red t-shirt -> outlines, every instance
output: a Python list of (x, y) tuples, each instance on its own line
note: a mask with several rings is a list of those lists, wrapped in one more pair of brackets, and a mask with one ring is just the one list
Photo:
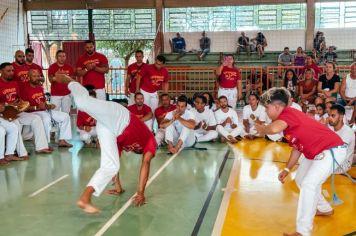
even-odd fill
[(314, 72), (314, 79), (317, 80), (319, 79), (319, 75), (322, 71), (321, 70), (317, 65), (313, 63), (314, 64), (309, 65), (305, 65), (301, 72), (303, 75), (305, 71), (305, 70), (310, 69), (312, 69)]
[(96, 125), (96, 120), (88, 114), (87, 113), (82, 111), (78, 111), (77, 118), (77, 127), (86, 126), (95, 127)]
[(285, 137), (288, 142), (290, 146), (296, 149), (300, 152), (302, 152), (307, 159), (314, 159), (316, 155), (320, 154), (322, 151), (338, 146), (343, 145), (344, 142), (342, 140), (337, 134), (325, 126), (301, 112), (293, 108), (286, 107), (282, 112), (277, 119), (286, 122), (288, 126), (283, 132)]
[(170, 106), (166, 108), (162, 107), (164, 106), (158, 107), (155, 111), (155, 113), (154, 113), (157, 120), (164, 118), (167, 113), (176, 109), (176, 105), (172, 104), (170, 104)]
[[(103, 54), (96, 52), (92, 55), (84, 54), (78, 60), (76, 66), (78, 68), (84, 69), (86, 65), (90, 63), (94, 63), (98, 66), (101, 66), (108, 65), (108, 60)], [(96, 89), (100, 89), (105, 88), (105, 75), (94, 70), (91, 70), (86, 73), (83, 77), (83, 85), (93, 85)]]
[(234, 67), (232, 68), (230, 68), (226, 66), (224, 66), (221, 73), (219, 80), (219, 83), (220, 87), (225, 88), (236, 88), (238, 79), (239, 80), (241, 80), (240, 71), (240, 70)]
[(161, 89), (163, 83), (168, 82), (168, 70), (165, 68), (161, 68), (159, 71), (153, 63), (152, 65), (148, 65), (141, 69), (140, 72), (141, 77), (142, 75), (141, 84), (141, 89), (142, 89), (147, 92), (152, 93), (153, 93)]
[[(70, 76), (73, 76), (74, 74), (73, 68), (68, 64), (65, 64), (61, 66), (56, 63), (53, 63), (48, 69), (48, 76), (50, 76), (54, 77), (57, 72)], [(51, 95), (54, 96), (66, 96), (66, 95), (70, 94), (67, 84), (62, 83), (52, 82), (51, 85)]]
[(13, 62), (12, 65), (14, 69), (14, 78), (13, 76), (14, 81), (19, 82), (25, 83), (29, 81), (28, 74), (28, 72), (30, 69), (29, 65), (25, 64), (21, 65), (19, 65), (15, 62)]
[(117, 143), (120, 155), (123, 150), (128, 151), (132, 151), (136, 153), (144, 153), (151, 152), (154, 156), (156, 152), (157, 146), (155, 139), (152, 133), (143, 122), (140, 121), (135, 115), (131, 113), (130, 116), (130, 122), (121, 135), (117, 137)]
[(44, 77), (43, 73), (43, 69), (40, 65), (33, 63), (31, 64), (26, 64), (29, 69), (36, 70), (40, 73), (41, 77)]
[(18, 100), (19, 96), (19, 92), (20, 92), (18, 83), (14, 81), (6, 81), (5, 79), (1, 78), (0, 79), (0, 102), (3, 103), (12, 103)]
[[(25, 101), (28, 101), (30, 104), (30, 106), (38, 106), (38, 105), (46, 102), (46, 98), (44, 92), (44, 90), (42, 86), (36, 86), (34, 87), (28, 83), (27, 84), (23, 84), (20, 91), (20, 98)], [(44, 110), (46, 109), (41, 109)]]
[(134, 105), (127, 106), (129, 107), (127, 108), (131, 113), (136, 115), (136, 117), (140, 119), (151, 112), (152, 112), (151, 108), (149, 107), (145, 104), (143, 104), (143, 106), (141, 110), (139, 110), (136, 104), (132, 104)]
[(142, 69), (147, 65), (144, 63), (139, 66), (138, 67), (137, 63), (134, 63), (128, 66), (127, 74), (131, 76), (130, 84), (129, 85), (129, 89), (130, 93), (135, 93), (136, 91), (136, 75), (138, 75)]

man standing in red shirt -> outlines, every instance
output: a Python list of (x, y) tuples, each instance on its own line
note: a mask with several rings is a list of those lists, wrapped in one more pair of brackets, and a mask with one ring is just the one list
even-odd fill
[(171, 105), (171, 100), (169, 94), (165, 93), (163, 95), (162, 93), (160, 97), (161, 101), (161, 106), (157, 108), (154, 112), (155, 117), (157, 121), (159, 129), (158, 129), (156, 134), (155, 137), (157, 144), (160, 145), (162, 144), (165, 138), (165, 129), (160, 127), (161, 122), (163, 121), (167, 113), (168, 113), (176, 109), (176, 105), (172, 104)]
[(31, 48), (27, 48), (25, 51), (26, 63), (28, 70), (37, 70), (40, 74), (41, 78), (44, 78), (43, 71), (42, 72), (43, 68), (41, 66), (35, 63), (33, 63), (34, 57), (34, 50)]
[(128, 106), (128, 110), (135, 115), (140, 120), (145, 123), (149, 130), (152, 131), (152, 120), (153, 114), (151, 108), (144, 104), (144, 98), (142, 93), (138, 92), (139, 93), (136, 93), (134, 97), (135, 101), (135, 104)]
[[(158, 106), (159, 99), (158, 98), (158, 90), (163, 88), (163, 92), (166, 93), (168, 92), (168, 70), (164, 66), (166, 60), (164, 56), (158, 55), (153, 65), (148, 65), (143, 68), (140, 72), (140, 76), (138, 76), (136, 80), (137, 86), (135, 87), (139, 88), (144, 97), (145, 104), (149, 106), (154, 111)], [(138, 92), (140, 91), (135, 91)]]
[[(1, 74), (0, 83), (0, 103), (15, 104), (20, 101), (20, 96), (19, 84), (13, 80), (14, 70), (13, 66), (9, 63), (3, 63), (0, 67)], [(33, 114), (31, 114), (26, 112), (22, 112), (18, 114), (18, 120), (21, 125), (25, 125), (30, 126), (34, 134), (35, 140), (35, 146), (36, 152), (41, 153), (50, 153), (53, 151), (48, 147), (48, 143), (47, 141), (44, 127), (41, 118)], [(27, 155), (27, 151), (21, 147), (18, 151), (20, 156)]]
[(228, 105), (232, 107), (234, 109), (236, 106), (237, 100), (242, 98), (242, 83), (241, 79), (240, 70), (235, 67), (234, 66), (234, 59), (233, 55), (226, 55), (223, 61), (221, 66), (217, 69), (216, 73), (219, 78), (218, 79), (217, 85), (218, 89), (218, 97), (225, 96), (227, 97), (228, 101)]
[(279, 174), (278, 179), (283, 183), (291, 170), (301, 157), (302, 158), (295, 178), (297, 184), (300, 189), (300, 194), (298, 203), (296, 227), (297, 229), (295, 233), (283, 235), (298, 236), (310, 236), (313, 228), (313, 220), (315, 215), (329, 215), (333, 214), (333, 209), (323, 196), (321, 192), (322, 185), (336, 169), (338, 165), (342, 163), (346, 160), (347, 147), (339, 136), (327, 127), (312, 119), (305, 114), (293, 108), (288, 107), (288, 102), (291, 94), (284, 88), (270, 88), (262, 97), (261, 101), (265, 104), (267, 114), (273, 121), (270, 125), (259, 124), (255, 124), (257, 132), (262, 135), (267, 134), (276, 134), (283, 132), (285, 137), (292, 149), (289, 159), (285, 168)]
[(29, 68), (27, 64), (25, 62), (25, 55), (23, 51), (19, 50), (18, 49), (15, 53), (15, 60), (12, 64), (14, 71), (13, 80), (20, 83), (18, 84), (20, 85), (29, 81), (27, 74), (28, 74)]
[(139, 87), (137, 87), (136, 79), (137, 75), (138, 77), (140, 72), (146, 64), (144, 63), (143, 62), (143, 52), (142, 50), (138, 50), (135, 52), (135, 56), (136, 62), (129, 65), (127, 71), (127, 75), (125, 83), (125, 95), (129, 97), (129, 105), (131, 105), (135, 103), (134, 94), (135, 96), (136, 91), (139, 91)]
[(95, 51), (94, 41), (87, 40), (85, 43), (85, 49), (86, 53), (79, 58), (76, 65), (77, 68), (76, 71), (78, 75), (83, 77), (82, 85), (92, 85), (95, 87), (95, 91), (98, 99), (106, 100), (105, 85), (105, 75), (109, 70), (108, 61), (105, 55), (102, 54)]
[[(95, 173), (82, 194), (77, 204), (84, 211), (88, 213), (96, 213), (100, 211), (91, 202), (92, 195), (99, 196), (105, 188), (108, 183), (114, 178), (118, 181), (116, 176), (120, 167), (120, 161), (119, 156), (123, 150), (142, 154), (143, 159), (141, 165), (138, 190), (133, 200), (134, 205), (140, 206), (145, 203), (145, 198), (144, 193), (149, 174), (151, 160), (155, 155), (157, 145), (152, 133), (136, 116), (132, 114), (124, 107), (116, 103), (99, 100), (89, 96), (88, 91), (81, 85), (65, 75), (55, 77), (55, 81), (68, 84), (69, 89), (79, 110), (87, 113), (97, 121), (96, 130), (101, 147), (101, 161), (100, 167)], [(121, 189), (116, 189), (116, 193), (122, 193)]]
[(64, 74), (69, 76), (73, 78), (74, 77), (74, 73), (73, 69), (69, 64), (65, 63), (66, 61), (66, 55), (64, 51), (59, 49), (56, 53), (56, 62), (48, 67), (48, 76), (51, 83), (51, 103), (55, 105), (56, 106), (55, 110), (64, 112), (68, 114), (70, 113), (71, 103), (71, 99), (70, 92), (68, 89), (66, 84), (56, 83), (58, 82), (53, 81), (53, 77), (54, 77), (58, 74)]
[(59, 138), (58, 147), (73, 147), (65, 140), (70, 140), (72, 137), (71, 128), (71, 124), (69, 114), (59, 111), (52, 110), (53, 108), (48, 104), (46, 104), (46, 99), (42, 85), (42, 79), (38, 70), (31, 69), (28, 74), (30, 79), (29, 83), (24, 84), (21, 90), (20, 95), (21, 99), (30, 103), (30, 107), (27, 111), (39, 116), (42, 120), (46, 132), (47, 142), (50, 143), (50, 132), (53, 125), (52, 122), (58, 123), (59, 129)]

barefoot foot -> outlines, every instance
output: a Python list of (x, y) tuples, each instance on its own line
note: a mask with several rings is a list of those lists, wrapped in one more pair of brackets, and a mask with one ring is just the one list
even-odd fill
[(84, 202), (80, 200), (77, 202), (77, 206), (82, 209), (85, 213), (91, 214), (95, 214), (100, 212), (100, 210), (92, 205), (91, 203), (84, 203)]

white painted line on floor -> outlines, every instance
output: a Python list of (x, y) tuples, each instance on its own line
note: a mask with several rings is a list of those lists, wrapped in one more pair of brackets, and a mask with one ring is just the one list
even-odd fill
[(234, 188), (234, 184), (237, 178), (238, 172), (238, 168), (240, 160), (240, 158), (238, 158), (238, 153), (236, 149), (231, 145), (229, 145), (232, 150), (233, 150), (234, 154), (234, 160), (233, 164), (227, 184), (226, 188), (224, 190), (224, 194), (219, 210), (214, 226), (211, 236), (216, 236), (221, 235), (221, 233), (224, 223), (229, 204), (230, 200), (231, 194), (236, 191), (236, 188)]
[[(108, 229), (124, 212), (130, 206), (132, 202), (132, 199), (137, 195), (135, 193), (111, 218), (110, 218), (108, 222), (106, 222), (104, 226), (94, 235), (96, 236), (100, 236), (104, 234)], [(160, 173), (177, 157), (180, 152), (178, 152), (170, 157), (157, 171), (147, 182), (146, 187), (146, 190), (149, 186)]]
[(52, 182), (40, 189), (33, 193), (28, 196), (29, 197), (33, 197), (37, 195), (43, 191), (57, 183), (66, 178), (70, 175), (67, 174), (63, 176)]

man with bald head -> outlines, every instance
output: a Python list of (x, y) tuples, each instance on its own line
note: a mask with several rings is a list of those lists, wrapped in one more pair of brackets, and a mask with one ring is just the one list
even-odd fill
[(42, 79), (39, 71), (35, 69), (30, 69), (28, 75), (29, 79), (29, 83), (23, 85), (21, 92), (21, 99), (30, 103), (28, 111), (40, 117), (43, 123), (45, 129), (47, 141), (49, 144), (50, 140), (50, 132), (52, 127), (54, 123), (58, 123), (59, 129), (59, 138), (58, 147), (72, 147), (72, 145), (66, 141), (72, 138), (70, 118), (68, 114), (64, 112), (53, 110), (55, 107), (54, 105), (46, 104), (46, 99), (42, 85)]
[(13, 80), (20, 83), (19, 84), (20, 86), (23, 82), (24, 83), (28, 82), (28, 76), (27, 76), (29, 69), (28, 65), (26, 64), (25, 57), (25, 53), (21, 50), (17, 50), (15, 53), (15, 57), (14, 55), (15, 60), (12, 64), (14, 71)]
[[(17, 82), (13, 81), (14, 73), (14, 69), (11, 63), (5, 62), (0, 65), (0, 70), (1, 74), (0, 81), (0, 103), (5, 104), (17, 104), (20, 100), (20, 93), (19, 86)], [(25, 112), (18, 113), (18, 120), (21, 125), (26, 125), (30, 126), (34, 134), (35, 140), (35, 148), (38, 153), (51, 153), (52, 151), (48, 146), (47, 142), (44, 128), (41, 119), (36, 115)], [(27, 152), (22, 145), (21, 149), (17, 149), (19, 156), (27, 156)]]

